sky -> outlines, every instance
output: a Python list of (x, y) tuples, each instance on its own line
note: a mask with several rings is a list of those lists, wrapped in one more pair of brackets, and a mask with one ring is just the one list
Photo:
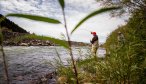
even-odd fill
[[(60, 21), (61, 21), (62, 24), (53, 24), (42, 22), (30, 20), (22, 18), (12, 17), (8, 17), (9, 19), (17, 24), (21, 27), (25, 29), (31, 33), (34, 33), (40, 35), (49, 36), (61, 39), (63, 39), (62, 34), (66, 34), (65, 31), (65, 29), (63, 25), (64, 24), (62, 12), (60, 6), (58, 2), (58, 0), (1, 0), (0, 3), (0, 13), (4, 15), (11, 13), (20, 13), (38, 15), (56, 19)], [(89, 43), (92, 38), (91, 31), (95, 31), (97, 34), (99, 38), (99, 42), (101, 43), (105, 42), (107, 37), (110, 33), (111, 32), (120, 26), (125, 24), (125, 20), (126, 20), (128, 16), (118, 17), (112, 17), (111, 18), (110, 13), (105, 13), (93, 17), (88, 20), (79, 27), (71, 36), (71, 40), (73, 41), (84, 42)], [(65, 0), (65, 12), (67, 21), (67, 25), (69, 32), (76, 26), (78, 22), (84, 18), (86, 16), (96, 10), (100, 9), (103, 6), (96, 0)]]

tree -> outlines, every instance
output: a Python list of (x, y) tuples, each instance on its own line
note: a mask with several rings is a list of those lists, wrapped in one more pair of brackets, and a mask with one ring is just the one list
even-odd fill
[(145, 11), (146, 14), (146, 0), (99, 0), (103, 2), (101, 3), (105, 6), (113, 6), (113, 5), (124, 7), (117, 13), (122, 14), (126, 12), (131, 13), (135, 12), (135, 10), (140, 10)]

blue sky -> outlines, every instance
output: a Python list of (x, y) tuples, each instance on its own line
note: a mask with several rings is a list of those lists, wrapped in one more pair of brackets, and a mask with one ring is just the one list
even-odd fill
[[(39, 15), (47, 17), (49, 17), (60, 20), (63, 24), (63, 19), (60, 6), (58, 2), (58, 0), (1, 0), (0, 3), (0, 13), (5, 15), (9, 13), (22, 13)], [(100, 15), (91, 18), (82, 25), (79, 28), (71, 37), (72, 40), (75, 41), (85, 42), (89, 43), (92, 36), (89, 31), (96, 31), (99, 37), (99, 42), (105, 42), (107, 36), (114, 30), (119, 26), (125, 24), (125, 21), (124, 23), (125, 18), (128, 18), (128, 16), (123, 18), (113, 17), (115, 18), (110, 17), (109, 13), (104, 14)], [(100, 3), (97, 3), (96, 0), (65, 0), (66, 4), (65, 10), (66, 14), (68, 30), (71, 31), (79, 21), (87, 15), (96, 10), (100, 8), (102, 8), (101, 7)], [(26, 19), (19, 18), (15, 18), (9, 17), (10, 20), (14, 21), (14, 22), (28, 31), (32, 33), (35, 33), (39, 35), (51, 36), (57, 38), (62, 38), (61, 35), (62, 33), (65, 34), (65, 30), (62, 24), (49, 24), (47, 23), (34, 21)]]

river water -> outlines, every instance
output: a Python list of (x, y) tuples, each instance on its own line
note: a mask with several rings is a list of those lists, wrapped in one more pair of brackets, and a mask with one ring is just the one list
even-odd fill
[[(8, 63), (8, 67), (9, 72), (10, 80), (12, 84), (31, 84), (31, 81), (36, 79), (46, 73), (51, 72), (55, 70), (51, 65), (50, 67), (50, 63), (54, 62), (54, 60), (58, 58), (58, 54), (65, 65), (67, 64), (67, 60), (69, 60), (70, 59), (69, 52), (65, 49), (63, 47), (55, 46), (32, 46), (28, 47), (22, 46), (14, 46), (12, 47), (4, 47), (5, 52), (7, 57)], [(85, 46), (83, 47), (73, 47), (73, 54), (75, 59), (83, 59), (90, 55), (90, 47)], [(0, 84), (3, 84), (2, 79), (3, 81), (3, 73), (4, 73), (2, 64), (2, 60), (0, 60)], [(105, 51), (104, 49), (100, 48), (98, 50), (98, 56), (100, 57), (104, 57)], [(48, 84), (54, 84), (53, 82), (51, 83), (51, 82)], [(53, 81), (52, 79), (51, 81)]]

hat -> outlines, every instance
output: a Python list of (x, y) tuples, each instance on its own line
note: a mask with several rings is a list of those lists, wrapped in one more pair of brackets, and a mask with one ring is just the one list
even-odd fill
[(91, 34), (96, 35), (96, 32), (91, 32)]

